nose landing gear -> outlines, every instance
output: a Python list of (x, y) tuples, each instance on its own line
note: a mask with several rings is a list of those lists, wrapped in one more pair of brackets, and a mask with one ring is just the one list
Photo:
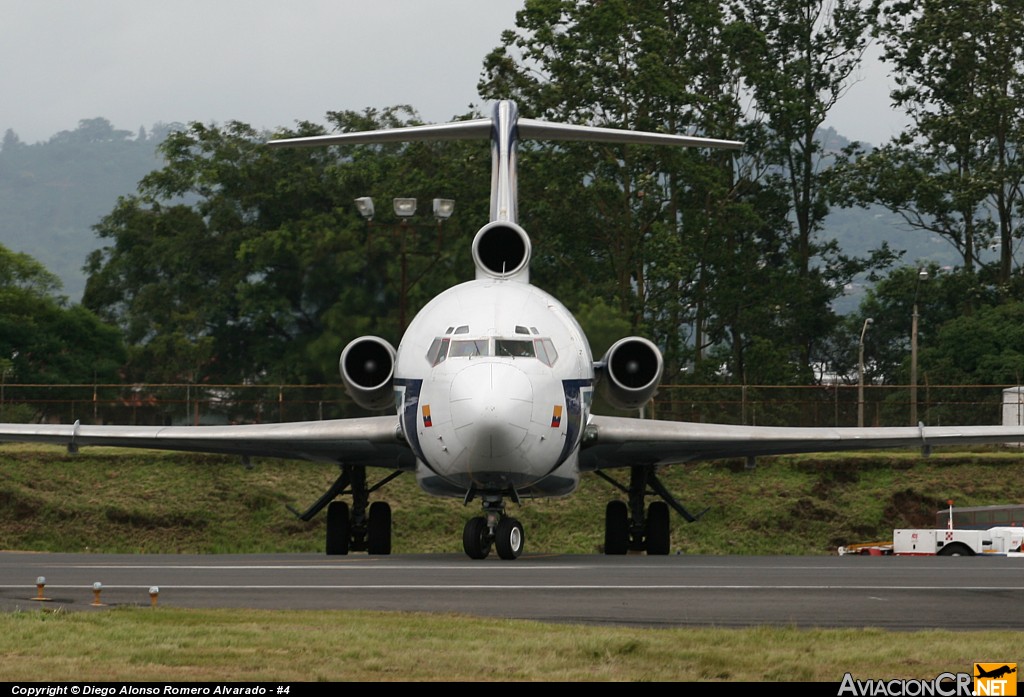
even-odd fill
[(510, 560), (518, 558), (522, 552), (524, 544), (524, 533), (522, 524), (516, 519), (505, 515), (503, 501), (499, 500), (484, 500), (484, 515), (471, 518), (464, 527), (463, 538), (464, 551), (471, 559), (484, 559), (489, 555), (493, 544), (501, 559)]

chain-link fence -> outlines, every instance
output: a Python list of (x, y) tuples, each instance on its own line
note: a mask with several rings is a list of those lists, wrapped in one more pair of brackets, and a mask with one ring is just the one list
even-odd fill
[[(110, 423), (148, 425), (196, 425), (321, 420), (362, 414), (339, 385), (215, 385), (159, 384), (36, 385), (6, 384), (0, 386), (0, 421)], [(662, 385), (646, 416), (663, 419), (734, 424), (830, 427), (858, 425), (858, 391), (855, 385), (802, 386)], [(1002, 419), (1002, 391), (1010, 385), (939, 385), (918, 387), (917, 419), (927, 425), (998, 424)], [(911, 394), (908, 386), (864, 386), (863, 414), (865, 426), (910, 426)]]
[[(862, 409), (864, 426), (899, 426), (916, 425), (911, 419), (911, 387), (904, 385), (865, 385), (862, 406), (859, 399), (857, 385), (779, 386), (668, 385), (660, 389), (653, 406), (655, 417), (665, 419), (751, 425), (837, 427), (858, 426), (858, 412)], [(930, 426), (1000, 424), (1002, 419), (1002, 391), (1010, 385), (921, 385), (917, 391), (917, 421)]]

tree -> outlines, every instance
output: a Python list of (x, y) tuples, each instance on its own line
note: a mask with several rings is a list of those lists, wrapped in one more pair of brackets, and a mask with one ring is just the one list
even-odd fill
[[(58, 279), (30, 256), (9, 251), (0, 245), (0, 368), (4, 384), (19, 383), (38, 385), (58, 385), (116, 381), (125, 354), (118, 329), (102, 323), (93, 313), (80, 306), (67, 306), (65, 299), (59, 295), (60, 285)], [(18, 391), (18, 398), (27, 399), (39, 397), (51, 401), (72, 397), (71, 393), (60, 393), (39, 388)], [(40, 412), (47, 413), (49, 408), (39, 408)]]
[(799, 347), (798, 364), (809, 372), (812, 356), (822, 348), (822, 340), (835, 329), (838, 319), (828, 307), (846, 283), (856, 274), (891, 263), (891, 256), (885, 247), (867, 259), (853, 259), (841, 254), (834, 240), (821, 240), (829, 205), (834, 157), (822, 140), (822, 124), (850, 86), (866, 46), (868, 18), (856, 0), (739, 0), (731, 5), (737, 19), (732, 30), (743, 68), (743, 78), (753, 97), (762, 131), (753, 155), (763, 159), (763, 185), (777, 190), (787, 201), (787, 218), (793, 229), (793, 241), (788, 245), (789, 261), (797, 276), (792, 297), (797, 306), (789, 308), (789, 341)]
[[(845, 318), (846, 332), (841, 341), (837, 338), (829, 357), (835, 371), (844, 375), (855, 375), (857, 362), (857, 345), (860, 331), (866, 318), (871, 318), (873, 322), (865, 337), (867, 382), (891, 385), (907, 385), (910, 380), (910, 351), (913, 308), (917, 304), (919, 319), (918, 326), (919, 344), (923, 352), (930, 347), (945, 324), (962, 316), (966, 308), (995, 303), (997, 299), (991, 288), (979, 283), (975, 275), (946, 272), (933, 265), (921, 268), (906, 266), (895, 269), (868, 290), (858, 310)], [(920, 270), (925, 270), (929, 277), (923, 281), (919, 276)], [(919, 360), (921, 369), (928, 367)]]
[(1021, 184), (1024, 168), (1019, 153), (1024, 127), (1024, 112), (1019, 107), (1024, 94), (1024, 49), (1019, 42), (1024, 29), (1024, 13), (1019, 2), (1000, 0), (980, 3), (969, 0), (928, 0), (921, 2), (877, 0), (874, 7), (878, 14), (877, 32), (884, 50), (883, 59), (892, 65), (897, 86), (891, 95), (893, 105), (906, 111), (911, 123), (904, 133), (857, 163), (853, 198), (861, 202), (877, 202), (900, 214), (912, 227), (942, 235), (961, 253), (965, 272), (973, 273), (989, 266), (979, 255), (994, 239), (998, 241), (999, 261), (991, 271), (991, 280), (1004, 286), (1011, 280), (1013, 241), (1019, 234), (1017, 220), (1021, 205)]
[(960, 316), (945, 323), (938, 331), (931, 345), (922, 350), (922, 363), (927, 366), (930, 381), (942, 384), (982, 384), (987, 385), (1020, 384), (1024, 371), (1024, 302), (1008, 302), (997, 305), (981, 307), (977, 312), (969, 316)]

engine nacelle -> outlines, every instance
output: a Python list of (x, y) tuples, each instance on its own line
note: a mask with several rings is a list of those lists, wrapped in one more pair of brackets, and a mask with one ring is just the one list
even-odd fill
[(599, 378), (599, 388), (601, 393), (612, 406), (618, 409), (638, 409), (647, 403), (656, 393), (663, 371), (663, 360), (660, 350), (650, 341), (641, 337), (628, 337), (619, 340), (610, 347), (600, 363), (596, 365)]
[(351, 341), (342, 351), (339, 362), (339, 368), (346, 391), (359, 406), (371, 410), (378, 410), (394, 405), (394, 394), (393, 381), (396, 351), (388, 341), (375, 336), (364, 336)]
[(504, 221), (496, 221), (488, 224), (479, 230), (472, 243), (472, 256), (477, 269), (476, 278), (512, 279), (525, 282), (529, 282), (529, 263), (532, 247), (528, 236), (524, 230), (515, 223)]

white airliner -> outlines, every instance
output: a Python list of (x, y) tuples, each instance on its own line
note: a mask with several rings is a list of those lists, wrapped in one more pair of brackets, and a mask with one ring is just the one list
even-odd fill
[[(521, 139), (571, 140), (738, 149), (740, 142), (559, 124), (519, 118), (514, 102), (497, 102), (490, 118), (436, 125), (273, 141), (269, 145), (285, 147), (479, 138), (492, 139), (491, 221), (477, 232), (471, 247), (477, 278), (449, 289), (427, 304), (411, 322), (397, 350), (377, 336), (356, 338), (341, 352), (340, 371), (346, 390), (360, 406), (374, 411), (394, 405), (395, 414), (365, 418), (258, 425), (195, 427), (155, 427), (0, 424), (0, 439), (66, 444), (70, 451), (89, 444), (279, 457), (338, 463), (342, 472), (332, 487), (300, 517), (307, 520), (327, 506), (327, 554), (346, 554), (350, 549), (385, 555), (391, 552), (391, 509), (383, 500), (369, 504), (369, 495), (399, 473), (414, 472), (422, 489), (430, 494), (482, 501), (482, 515), (471, 518), (464, 528), (463, 545), (470, 558), (484, 559), (494, 545), (501, 559), (518, 558), (525, 544), (522, 524), (506, 513), (505, 500), (568, 495), (577, 488), (581, 472), (596, 472), (618, 486), (629, 501), (612, 500), (606, 508), (605, 553), (669, 553), (669, 507), (692, 519), (658, 480), (657, 467), (701, 459), (803, 452), (1024, 440), (1024, 428), (995, 427), (817, 428), (754, 427), (660, 421), (592, 415), (589, 410), (595, 384), (614, 407), (639, 409), (654, 395), (662, 374), (662, 357), (656, 345), (641, 337), (621, 338), (595, 363), (583, 331), (570, 312), (552, 296), (529, 284), (530, 238), (517, 223), (516, 144)], [(382, 482), (367, 484), (367, 467), (389, 470)], [(610, 468), (629, 473), (628, 483), (620, 484), (607, 475)], [(333, 500), (349, 494), (353, 504)]]

